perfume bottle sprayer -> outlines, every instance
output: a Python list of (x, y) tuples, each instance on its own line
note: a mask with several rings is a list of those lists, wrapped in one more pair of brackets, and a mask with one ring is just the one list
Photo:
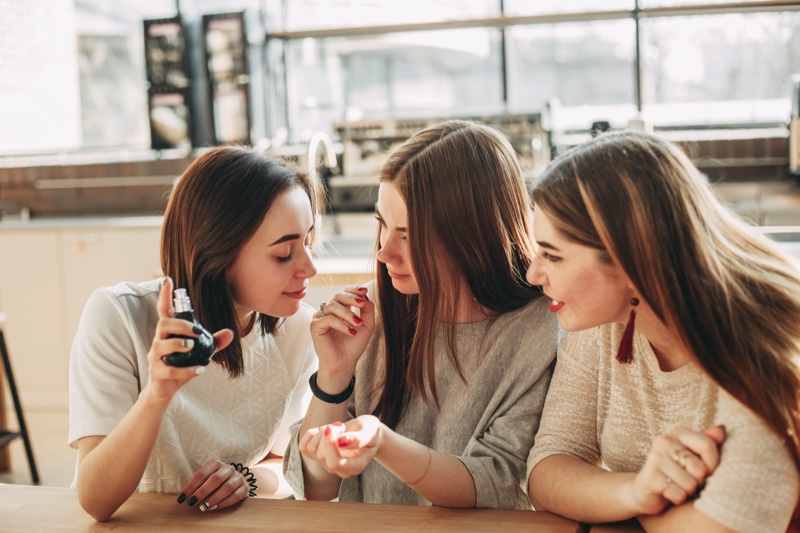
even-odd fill
[(192, 305), (185, 289), (176, 289), (174, 292), (174, 301), (175, 317), (191, 322), (195, 327), (195, 332), (199, 328), (201, 332), (197, 338), (174, 335), (172, 337), (186, 338), (194, 340), (194, 347), (188, 352), (176, 352), (163, 357), (165, 363), (172, 366), (183, 367), (200, 365), (207, 366), (215, 350), (214, 338), (209, 332), (198, 323), (194, 315)]

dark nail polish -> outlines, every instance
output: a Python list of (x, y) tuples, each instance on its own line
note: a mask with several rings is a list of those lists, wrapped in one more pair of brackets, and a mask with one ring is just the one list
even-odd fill
[(195, 325), (194, 327), (193, 325), (192, 331), (198, 335), (203, 333), (203, 328), (197, 325)]
[(354, 315), (352, 319), (356, 324), (360, 324), (364, 321), (361, 318), (356, 315)]
[(197, 504), (198, 499), (196, 496), (192, 496), (187, 503), (188, 503), (189, 506), (193, 506), (196, 502)]
[(357, 333), (357, 331), (356, 330), (352, 328), (348, 328), (351, 335), (356, 335)]
[(186, 500), (187, 496), (185, 493), (182, 493), (178, 496), (177, 501), (180, 504), (184, 502)]

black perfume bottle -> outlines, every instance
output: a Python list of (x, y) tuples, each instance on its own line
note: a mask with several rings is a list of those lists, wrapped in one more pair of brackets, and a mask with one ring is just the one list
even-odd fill
[[(196, 328), (203, 330), (198, 337), (194, 338), (195, 344), (192, 350), (188, 352), (176, 352), (163, 357), (166, 364), (178, 367), (183, 367), (201, 365), (208, 365), (215, 350), (215, 346), (213, 336), (204, 328), (198, 323), (194, 315), (190, 299), (186, 293), (186, 289), (176, 289), (174, 292), (174, 299), (175, 317), (192, 322)], [(193, 338), (175, 335), (171, 337), (188, 338)]]

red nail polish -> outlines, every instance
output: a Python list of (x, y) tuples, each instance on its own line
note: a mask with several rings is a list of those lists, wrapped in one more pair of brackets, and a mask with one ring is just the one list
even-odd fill
[(367, 288), (363, 286), (361, 286), (356, 289), (360, 292), (366, 292), (367, 290)]
[(348, 328), (351, 335), (356, 335), (357, 333), (357, 331), (356, 330), (352, 328)]
[(326, 426), (324, 432), (324, 436), (329, 436), (331, 432), (331, 428), (330, 426)]
[(365, 300), (362, 298), (356, 297), (355, 300), (358, 304), (364, 303)]
[(360, 324), (364, 321), (361, 318), (354, 314), (352, 319), (356, 324)]
[(351, 437), (347, 436), (340, 436), (337, 442), (339, 447), (345, 447), (349, 445), (352, 441)]
[(335, 421), (332, 425), (337, 427), (345, 425), (342, 423), (344, 422), (339, 421)]

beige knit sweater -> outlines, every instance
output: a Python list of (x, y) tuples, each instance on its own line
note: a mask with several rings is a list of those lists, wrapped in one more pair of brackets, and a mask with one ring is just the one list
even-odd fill
[(654, 439), (680, 425), (699, 431), (718, 425), (725, 425), (727, 437), (722, 447), (721, 463), (693, 503), (697, 509), (718, 522), (734, 530), (752, 532), (785, 532), (800, 491), (800, 477), (783, 439), (770, 430), (759, 417), (719, 387), (694, 362), (671, 372), (662, 372), (647, 339), (637, 334), (634, 338), (634, 362), (630, 365), (619, 364), (614, 359), (623, 329), (622, 325), (614, 324), (566, 335), (559, 349), (558, 360), (535, 445), (528, 459), (528, 476), (538, 462), (552, 454), (566, 454), (613, 471), (638, 472), (643, 466)]

